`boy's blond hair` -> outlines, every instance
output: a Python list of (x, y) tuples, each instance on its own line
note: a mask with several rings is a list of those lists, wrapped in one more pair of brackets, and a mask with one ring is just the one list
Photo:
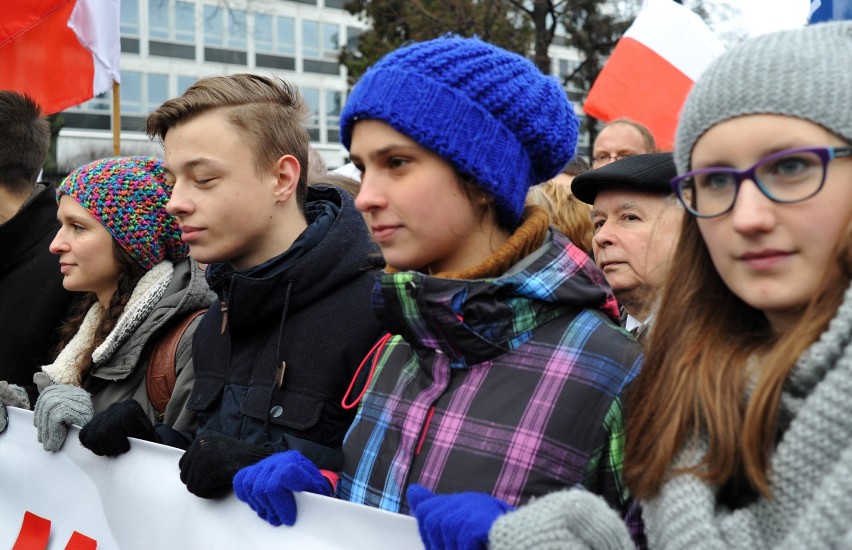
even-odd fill
[(283, 79), (275, 79), (253, 74), (243, 73), (234, 75), (209, 77), (197, 81), (180, 96), (166, 101), (147, 117), (147, 132), (150, 137), (164, 140), (169, 129), (201, 114), (214, 110), (220, 110), (231, 124), (241, 131), (254, 153), (257, 173), (266, 173), (282, 155), (292, 155), (299, 163), (301, 171), (296, 190), (296, 198), (299, 209), (303, 214), (307, 188), (310, 140), (305, 124), (309, 113), (307, 105), (297, 88)]

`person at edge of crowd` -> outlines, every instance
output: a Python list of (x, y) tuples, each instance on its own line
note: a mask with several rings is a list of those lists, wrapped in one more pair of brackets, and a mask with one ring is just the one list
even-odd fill
[[(650, 548), (714, 548), (757, 549), (846, 548), (852, 544), (852, 347), (852, 125), (852, 110), (837, 108), (852, 103), (852, 22), (844, 21), (761, 35), (738, 45), (713, 62), (692, 88), (683, 109), (676, 134), (675, 159), (680, 174), (672, 183), (688, 212), (675, 255), (680, 260), (664, 287), (659, 317), (649, 336), (645, 363), (627, 398), (628, 417), (625, 480), (642, 505)], [(480, 523), (493, 523), (486, 540), (492, 550), (521, 550), (546, 547), (617, 549), (632, 547), (626, 528), (602, 500), (588, 492), (574, 489), (551, 494), (508, 514), (495, 513)], [(432, 519), (435, 548), (466, 536), (466, 519), (436, 512)], [(451, 496), (435, 509), (462, 507)]]
[[(149, 399), (146, 382), (148, 351), (162, 329), (184, 315), (208, 306), (212, 296), (195, 261), (187, 258), (187, 245), (181, 241), (177, 222), (164, 208), (170, 191), (160, 158), (136, 156), (99, 159), (75, 169), (59, 186), (55, 195), (59, 228), (48, 249), (59, 258), (54, 269), (61, 272), (65, 289), (85, 293), (75, 304), (60, 332), (60, 342), (55, 360), (33, 376), (40, 392), (33, 411), (39, 439), (46, 451), (58, 451), (65, 441), (68, 425), (86, 426), (94, 415), (128, 399), (149, 424), (161, 416)], [(179, 343), (175, 386), (162, 417), (164, 425), (180, 430), (195, 429), (195, 414), (184, 409), (192, 383), (191, 326)], [(152, 430), (149, 439), (158, 437)]]
[(592, 206), (590, 217), (594, 230), (593, 258), (604, 274), (622, 308), (622, 325), (638, 337), (643, 337), (654, 316), (656, 298), (667, 274), (683, 221), (684, 211), (668, 182), (677, 174), (672, 153), (654, 153), (630, 156), (578, 176), (572, 182), (572, 190), (578, 199)]
[(591, 162), (592, 168), (596, 169), (631, 155), (645, 154), (657, 152), (656, 139), (647, 127), (629, 118), (617, 118), (604, 125), (593, 143)]
[(38, 104), (29, 97), (14, 91), (2, 90), (0, 94), (0, 290), (0, 333), (0, 400), (0, 432), (5, 431), (7, 420), (5, 405), (28, 407), (38, 394), (32, 378), (42, 365), (50, 361), (59, 328), (65, 319), (75, 295), (62, 286), (62, 275), (57, 268), (56, 259), (47, 248), (56, 231), (56, 213), (55, 188), (49, 184), (37, 183), (38, 176), (47, 156), (50, 142), (50, 128)]
[[(389, 333), (371, 351), (372, 379), (344, 443), (344, 463), (336, 496), (348, 501), (417, 516), (431, 507), (434, 492), (482, 491), (512, 505), (579, 483), (601, 496), (642, 536), (639, 512), (622, 484), (622, 392), (639, 370), (642, 354), (636, 342), (619, 327), (616, 301), (602, 274), (585, 253), (550, 226), (544, 210), (523, 207), (528, 188), (557, 174), (574, 154), (578, 122), (557, 80), (542, 74), (529, 60), (482, 41), (450, 36), (402, 47), (384, 57), (359, 80), (342, 111), (341, 138), (363, 175), (357, 202), (389, 265), (376, 282), (373, 298), (376, 313)], [(272, 524), (293, 524), (297, 516), (292, 491), (331, 493), (330, 485), (298, 452), (279, 453), (236, 474), (235, 493)]]
[[(207, 264), (206, 278), (217, 297), (196, 331), (193, 347), (196, 380), (187, 407), (198, 415), (199, 428), (196, 434), (184, 434), (186, 451), (179, 462), (181, 479), (191, 493), (207, 499), (229, 493), (235, 472), (276, 452), (297, 448), (322, 468), (337, 471), (342, 467), (341, 443), (356, 411), (341, 407), (342, 398), (361, 360), (381, 333), (370, 304), (370, 291), (382, 258), (348, 192), (331, 186), (306, 186), (309, 138), (305, 125), (307, 105), (296, 87), (286, 81), (250, 74), (202, 78), (179, 97), (166, 101), (147, 117), (148, 134), (163, 141), (167, 178), (174, 188), (166, 209), (178, 218), (183, 236), (194, 258)], [(127, 420), (117, 416), (111, 421), (115, 430), (123, 430)]]
[(589, 254), (592, 249), (593, 230), (588, 207), (574, 196), (569, 185), (558, 183), (553, 179), (531, 187), (526, 198), (526, 204), (540, 207), (548, 213), (551, 225), (570, 239), (573, 243)]

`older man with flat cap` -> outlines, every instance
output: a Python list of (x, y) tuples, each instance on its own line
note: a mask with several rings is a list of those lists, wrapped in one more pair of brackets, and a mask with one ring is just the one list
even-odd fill
[(600, 267), (624, 310), (623, 325), (640, 337), (653, 318), (656, 296), (665, 278), (683, 219), (683, 209), (672, 192), (669, 181), (677, 174), (671, 152), (629, 156), (597, 169), (579, 175), (572, 181), (572, 192), (580, 200), (592, 205), (591, 217), (594, 229), (593, 252), (596, 264)]

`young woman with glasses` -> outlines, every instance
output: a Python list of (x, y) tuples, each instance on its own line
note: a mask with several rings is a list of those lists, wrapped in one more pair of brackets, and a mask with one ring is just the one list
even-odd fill
[[(852, 46), (852, 21), (764, 35), (741, 44), (718, 59), (697, 81), (681, 113), (674, 154), (681, 175), (671, 182), (688, 211), (670, 278), (663, 290), (657, 323), (649, 336), (646, 359), (627, 400), (625, 483), (641, 503), (650, 548), (826, 548), (852, 545), (852, 265)], [(624, 526), (599, 497), (574, 488), (546, 496), (510, 513), (478, 500), (492, 522), (488, 535), (489, 548), (623, 548), (633, 546)], [(447, 513), (475, 496), (447, 495), (431, 517), (420, 520), (442, 536), (426, 546), (433, 548), (461, 541), (469, 520)]]

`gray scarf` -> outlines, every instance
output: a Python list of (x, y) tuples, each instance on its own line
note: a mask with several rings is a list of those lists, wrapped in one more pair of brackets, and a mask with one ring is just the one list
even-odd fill
[[(658, 495), (643, 504), (644, 517), (651, 548), (833, 548), (852, 545), (852, 399), (852, 287), (846, 290), (843, 303), (828, 328), (814, 344), (801, 355), (785, 386), (781, 404), (781, 425), (789, 425), (775, 450), (770, 477), (772, 500), (761, 498), (747, 507), (732, 511), (717, 503), (715, 489), (693, 475), (679, 475), (667, 482)], [(687, 456), (697, 450), (687, 450)]]

